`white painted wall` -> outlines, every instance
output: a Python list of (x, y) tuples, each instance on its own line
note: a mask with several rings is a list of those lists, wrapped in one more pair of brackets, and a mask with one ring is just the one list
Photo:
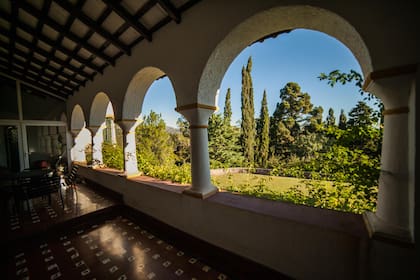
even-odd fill
[[(209, 199), (203, 200), (175, 192), (160, 189), (156, 187), (128, 180), (122, 177), (81, 167), (78, 174), (96, 182), (123, 195), (126, 204), (146, 214), (198, 238), (247, 258), (263, 264), (283, 273), (298, 279), (337, 279), (338, 274), (340, 279), (358, 279), (364, 267), (366, 252), (365, 242), (368, 236), (358, 236), (351, 232), (340, 231), (327, 224), (334, 223), (338, 226), (354, 224), (354, 219), (349, 219), (348, 215), (343, 214), (340, 221), (331, 221), (330, 210), (311, 208), (304, 206), (296, 206), (302, 217), (307, 213), (314, 211), (317, 215), (324, 216), (325, 222), (314, 225), (310, 223), (304, 223), (292, 218), (281, 218), (242, 209)], [(363, 218), (359, 216), (359, 227), (363, 222)]]

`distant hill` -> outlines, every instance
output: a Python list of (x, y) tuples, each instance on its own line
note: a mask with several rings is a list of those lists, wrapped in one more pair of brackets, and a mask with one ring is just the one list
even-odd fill
[(180, 133), (180, 132), (179, 128), (169, 127), (171, 126), (166, 126), (166, 131), (171, 134), (176, 134)]

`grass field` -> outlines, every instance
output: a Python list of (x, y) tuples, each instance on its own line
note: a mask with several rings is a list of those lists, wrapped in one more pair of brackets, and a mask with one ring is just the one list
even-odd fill
[(323, 181), (263, 175), (240, 173), (217, 175), (212, 175), (212, 182), (222, 191), (226, 191), (261, 198), (277, 201), (282, 201), (335, 210), (360, 214), (366, 211), (376, 212), (376, 197), (377, 189), (357, 188), (347, 183), (328, 181)]
[[(286, 191), (292, 187), (296, 187), (301, 188), (304, 192), (305, 188), (305, 181), (309, 180), (304, 179), (285, 177), (262, 175), (246, 173), (232, 173), (234, 174), (214, 175), (211, 177), (214, 185), (218, 187), (223, 190), (245, 193), (253, 192), (253, 189), (259, 188), (261, 192), (265, 192), (270, 193), (279, 194)], [(327, 181), (320, 181), (327, 186), (331, 186), (332, 183)]]

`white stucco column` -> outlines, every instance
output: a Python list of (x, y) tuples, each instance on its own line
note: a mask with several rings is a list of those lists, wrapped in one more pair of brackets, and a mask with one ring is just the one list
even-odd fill
[(211, 184), (210, 173), (210, 168), (208, 148), (208, 119), (216, 109), (216, 107), (198, 104), (193, 104), (179, 107), (178, 106), (177, 111), (184, 115), (189, 122), (191, 151), (191, 163), (192, 187), (184, 191), (185, 194), (204, 199), (216, 193), (219, 190)]
[(80, 162), (82, 163), (86, 163), (86, 159), (84, 147), (83, 144), (85, 142), (80, 140), (82, 139), (79, 139), (79, 135), (81, 131), (82, 130), (71, 130), (71, 134), (73, 138), (73, 146), (71, 150), (71, 157), (72, 161)]
[(92, 135), (92, 168), (95, 168), (103, 164), (102, 146), (103, 142), (103, 132), (104, 126), (89, 126), (89, 128), (88, 128)]
[(117, 143), (116, 134), (116, 129), (115, 125), (114, 120), (112, 120), (111, 125), (111, 142), (112, 144), (116, 144)]
[(136, 149), (135, 129), (139, 123), (138, 120), (125, 120), (117, 121), (123, 132), (123, 141), (124, 163), (124, 174), (127, 178), (139, 176), (140, 174), (137, 164)]
[(371, 233), (410, 242), (412, 239), (412, 223), (410, 220), (410, 212), (415, 205), (410, 205), (409, 198), (411, 183), (414, 177), (412, 163), (410, 162), (411, 154), (415, 153), (415, 144), (410, 140), (415, 132), (413, 119), (410, 115), (414, 109), (414, 104), (410, 104), (410, 95), (413, 94), (413, 79), (412, 75), (402, 74), (400, 75), (385, 77), (381, 77), (377, 80), (371, 82), (367, 90), (372, 93), (380, 97), (383, 102), (385, 107), (383, 137), (381, 160), (381, 171), (379, 181), (379, 185), (377, 205), (377, 210), (375, 214), (371, 213), (367, 214), (368, 220), (371, 227)]

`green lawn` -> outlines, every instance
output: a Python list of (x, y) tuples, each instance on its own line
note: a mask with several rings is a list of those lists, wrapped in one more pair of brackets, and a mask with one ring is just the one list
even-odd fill
[[(305, 184), (304, 182), (309, 180), (296, 178), (273, 176), (263, 175), (244, 173), (236, 173), (234, 174), (215, 175), (211, 176), (213, 184), (223, 190), (243, 193), (252, 195), (254, 192), (259, 191), (260, 193), (275, 194), (279, 194), (286, 191), (292, 187), (298, 187), (305, 191)], [(327, 186), (331, 186), (331, 182), (325, 181), (320, 181)]]
[(376, 211), (376, 197), (377, 189), (356, 188), (350, 184), (337, 182), (339, 183), (335, 184), (331, 181), (324, 181), (273, 176), (242, 173), (237, 173), (233, 174), (217, 175), (212, 176), (212, 181), (220, 190), (232, 192), (250, 196), (278, 201), (284, 201), (311, 206), (330, 209), (347, 212), (351, 212), (360, 214), (366, 211)]

